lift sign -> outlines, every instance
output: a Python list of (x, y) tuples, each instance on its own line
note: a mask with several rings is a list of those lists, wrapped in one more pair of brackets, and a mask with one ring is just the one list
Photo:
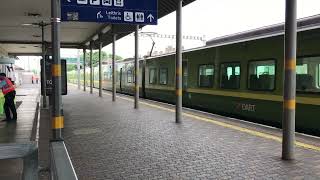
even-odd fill
[(156, 25), (158, 17), (158, 4), (157, 0), (62, 0), (61, 7), (61, 15), (62, 21), (70, 21), (89, 22), (112, 23), (117, 24)]

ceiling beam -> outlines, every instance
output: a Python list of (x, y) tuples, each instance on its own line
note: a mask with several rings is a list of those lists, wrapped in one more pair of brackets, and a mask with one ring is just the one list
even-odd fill
[[(40, 41), (12, 41), (0, 40), (0, 44), (4, 44), (2, 45), (9, 44), (18, 44), (35, 45), (40, 45), (43, 43)], [(78, 43), (62, 42), (61, 43), (61, 48), (75, 48), (77, 49), (82, 47), (83, 45)], [(46, 42), (44, 43), (46, 44), (50, 44), (52, 43)]]
[[(98, 36), (99, 37), (97, 41), (96, 39), (97, 42), (99, 40), (101, 33), (102, 35), (104, 31), (106, 33), (110, 31), (110, 30), (106, 31), (106, 28), (107, 30), (109, 26), (111, 30), (112, 28), (112, 26), (113, 25), (109, 24), (105, 26), (103, 26), (100, 28), (92, 35), (84, 41), (81, 43), (83, 47), (89, 48), (88, 47), (90, 46), (85, 44), (89, 44), (92, 41), (96, 41), (92, 39), (96, 36)], [(92, 48), (96, 49), (99, 47), (94, 45), (94, 47)]]
[(9, 56), (42, 56), (42, 53), (32, 53), (24, 52), (20, 52), (18, 53), (8, 53)]

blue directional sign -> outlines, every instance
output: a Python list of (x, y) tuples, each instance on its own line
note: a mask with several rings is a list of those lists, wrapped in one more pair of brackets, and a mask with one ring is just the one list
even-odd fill
[(62, 0), (61, 7), (61, 15), (62, 21), (69, 21), (90, 22), (113, 23), (118, 24), (116, 23), (133, 24), (156, 25), (158, 17), (158, 5), (157, 0)]

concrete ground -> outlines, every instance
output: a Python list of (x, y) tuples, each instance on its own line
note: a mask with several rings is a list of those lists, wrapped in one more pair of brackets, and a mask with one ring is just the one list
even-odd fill
[[(237, 126), (227, 120), (222, 121), (202, 114), (184, 115), (182, 124), (175, 124), (173, 109), (164, 105), (143, 100), (139, 110), (134, 110), (131, 98), (125, 97), (118, 98), (116, 102), (112, 102), (110, 96), (105, 94), (103, 98), (99, 98), (96, 92), (92, 95), (86, 92), (80, 91), (73, 86), (69, 86), (69, 94), (63, 98), (65, 118), (65, 141), (79, 179), (169, 179), (320, 179), (320, 147), (312, 144), (310, 150), (307, 146), (297, 146), (296, 151), (296, 161), (281, 161), (281, 145), (272, 129), (268, 135), (268, 128), (262, 127), (262, 135), (250, 125)], [(315, 140), (315, 144), (319, 144), (319, 140), (314, 138), (308, 138), (308, 142)], [(303, 145), (311, 145), (304, 144), (303, 137), (299, 137)]]

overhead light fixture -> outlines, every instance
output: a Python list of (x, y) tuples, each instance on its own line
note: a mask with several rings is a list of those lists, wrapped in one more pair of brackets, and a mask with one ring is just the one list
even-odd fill
[(32, 46), (38, 48), (40, 46), (37, 45)]
[(40, 25), (36, 23), (24, 23), (20, 25), (25, 26), (29, 26), (38, 27)]
[(39, 35), (31, 35), (36, 38), (42, 37)]
[(26, 16), (33, 17), (41, 17), (41, 14), (39, 13), (34, 13), (29, 12), (25, 13)]
[(96, 35), (91, 39), (94, 41), (96, 41), (99, 37), (100, 36)]
[(24, 26), (33, 26), (35, 24), (29, 23), (24, 23), (20, 25)]
[(84, 46), (89, 46), (90, 44), (90, 42), (88, 42), (84, 44), (86, 45)]
[(109, 25), (107, 26), (104, 28), (103, 28), (101, 32), (104, 34), (111, 30), (111, 26)]
[(20, 48), (25, 49), (27, 47), (23, 46), (20, 46)]

